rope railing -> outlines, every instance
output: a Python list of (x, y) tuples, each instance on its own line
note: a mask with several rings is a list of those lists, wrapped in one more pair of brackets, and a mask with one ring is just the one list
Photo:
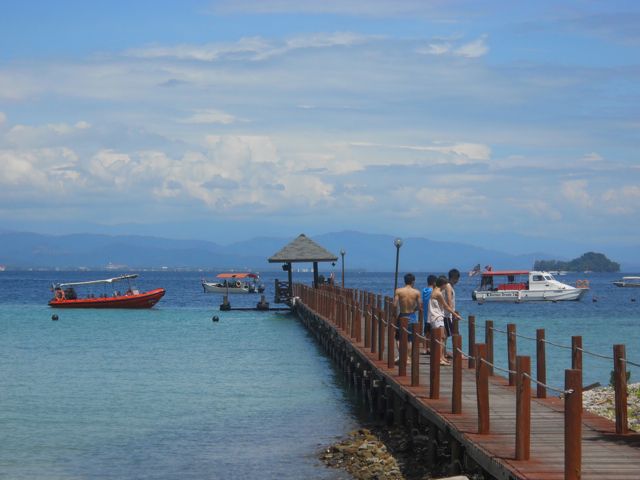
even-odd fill
[(480, 361), (493, 368), (508, 374), (515, 374), (518, 372), (511, 370), (502, 368), (490, 362), (483, 358), (480, 358)]
[[(607, 360), (614, 360), (614, 357), (587, 350), (581, 347), (575, 347), (575, 349), (589, 355), (599, 358)], [(573, 350), (574, 347), (557, 343), (554, 342), (547, 339), (541, 339), (540, 341), (556, 347), (569, 350)], [(529, 340), (534, 341), (538, 341), (537, 338), (524, 335), (517, 333), (512, 333), (512, 335)], [(490, 330), (506, 334), (507, 334), (508, 336), (509, 332), (495, 327), (486, 327)], [(640, 364), (639, 364), (626, 360), (625, 361), (629, 364), (640, 368)]]
[(624, 358), (620, 358), (619, 360), (624, 363), (638, 367), (640, 367), (640, 364), (636, 363)]
[(580, 347), (576, 347), (576, 349), (582, 352), (590, 355), (608, 360), (614, 360), (614, 357), (612, 356), (608, 356), (593, 352), (588, 351)]
[(534, 378), (530, 375), (526, 373), (523, 373), (523, 375), (535, 383), (544, 387), (550, 390), (560, 394), (563, 395), (574, 393), (574, 389), (563, 390), (553, 387)]
[(475, 360), (475, 357), (465, 354), (461, 349), (456, 347), (455, 350), (456, 351), (460, 353), (463, 357), (463, 358), (468, 359)]

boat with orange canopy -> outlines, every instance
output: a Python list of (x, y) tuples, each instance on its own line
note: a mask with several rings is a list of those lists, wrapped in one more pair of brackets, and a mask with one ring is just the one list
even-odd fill
[[(165, 289), (159, 288), (141, 293), (131, 281), (139, 276), (134, 273), (113, 278), (98, 280), (53, 284), (52, 289), (55, 297), (49, 301), (49, 306), (59, 308), (117, 308), (140, 309), (153, 307), (165, 294)], [(123, 292), (117, 287), (118, 282), (126, 282), (128, 286), (127, 290)], [(79, 296), (77, 292), (78, 288), (87, 289), (88, 293)], [(96, 293), (96, 289), (101, 291)]]

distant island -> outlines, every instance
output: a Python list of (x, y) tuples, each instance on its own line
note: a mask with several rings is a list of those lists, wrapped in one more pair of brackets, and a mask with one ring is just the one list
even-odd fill
[(580, 272), (584, 271), (603, 272), (620, 272), (620, 264), (610, 260), (603, 254), (594, 252), (587, 252), (580, 257), (567, 262), (555, 260), (536, 260), (534, 264), (534, 270), (553, 271), (567, 271)]

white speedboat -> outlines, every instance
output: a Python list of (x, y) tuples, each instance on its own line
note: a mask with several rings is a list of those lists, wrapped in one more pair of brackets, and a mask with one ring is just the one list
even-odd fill
[(621, 279), (623, 280), (615, 281), (614, 280), (613, 284), (618, 287), (640, 287), (640, 276), (626, 276)]
[(237, 294), (262, 293), (266, 287), (259, 282), (259, 275), (254, 273), (222, 273), (216, 276), (222, 281), (214, 282), (207, 282), (202, 279), (202, 285), (205, 293)]
[(515, 270), (511, 271), (483, 271), (479, 288), (472, 293), (472, 298), (480, 303), (487, 302), (509, 302), (516, 303), (534, 301), (549, 301), (554, 302), (559, 301), (580, 300), (589, 289), (588, 282), (583, 280), (578, 281), (576, 287), (559, 282), (549, 272), (537, 271)]

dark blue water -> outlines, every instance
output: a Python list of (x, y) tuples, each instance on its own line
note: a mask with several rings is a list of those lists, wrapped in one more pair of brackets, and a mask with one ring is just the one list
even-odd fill
[[(318, 448), (357, 426), (356, 407), (329, 362), (302, 326), (289, 314), (249, 312), (219, 312), (220, 295), (203, 294), (198, 273), (145, 272), (137, 282), (141, 290), (164, 286), (168, 293), (154, 309), (145, 311), (87, 310), (54, 310), (47, 307), (50, 282), (103, 278), (105, 272), (4, 272), (0, 274), (0, 424), (0, 478), (23, 479), (127, 478), (144, 479), (196, 478), (335, 478), (341, 474), (326, 469), (315, 459)], [(476, 315), (480, 340), (485, 319), (493, 320), (496, 328), (506, 330), (506, 323), (516, 323), (519, 334), (535, 337), (535, 329), (545, 327), (548, 339), (569, 347), (572, 335), (582, 335), (584, 348), (609, 356), (614, 343), (626, 343), (628, 358), (640, 363), (638, 328), (640, 317), (640, 289), (620, 289), (610, 283), (621, 275), (560, 276), (568, 284), (587, 277), (593, 290), (582, 302), (477, 305), (470, 297), (477, 279), (463, 278), (457, 289), (458, 311)], [(390, 295), (393, 289), (393, 274), (347, 273), (347, 285)], [(570, 351), (548, 345), (549, 384), (561, 387), (564, 369), (570, 367)], [(608, 383), (611, 361), (584, 355), (584, 382)], [(496, 363), (506, 367), (506, 336), (496, 332)], [(231, 296), (232, 306), (255, 305), (259, 296)], [(519, 354), (535, 354), (534, 342), (518, 339)], [(274, 273), (265, 275), (267, 301), (272, 301)], [(294, 279), (309, 283), (311, 274), (294, 273)], [(632, 367), (631, 380), (640, 381), (640, 369)], [(419, 284), (425, 283), (426, 274), (417, 274)], [(54, 312), (61, 318), (56, 323), (50, 319)], [(212, 315), (220, 316), (220, 322), (211, 322)], [(466, 336), (466, 322), (460, 328)]]

